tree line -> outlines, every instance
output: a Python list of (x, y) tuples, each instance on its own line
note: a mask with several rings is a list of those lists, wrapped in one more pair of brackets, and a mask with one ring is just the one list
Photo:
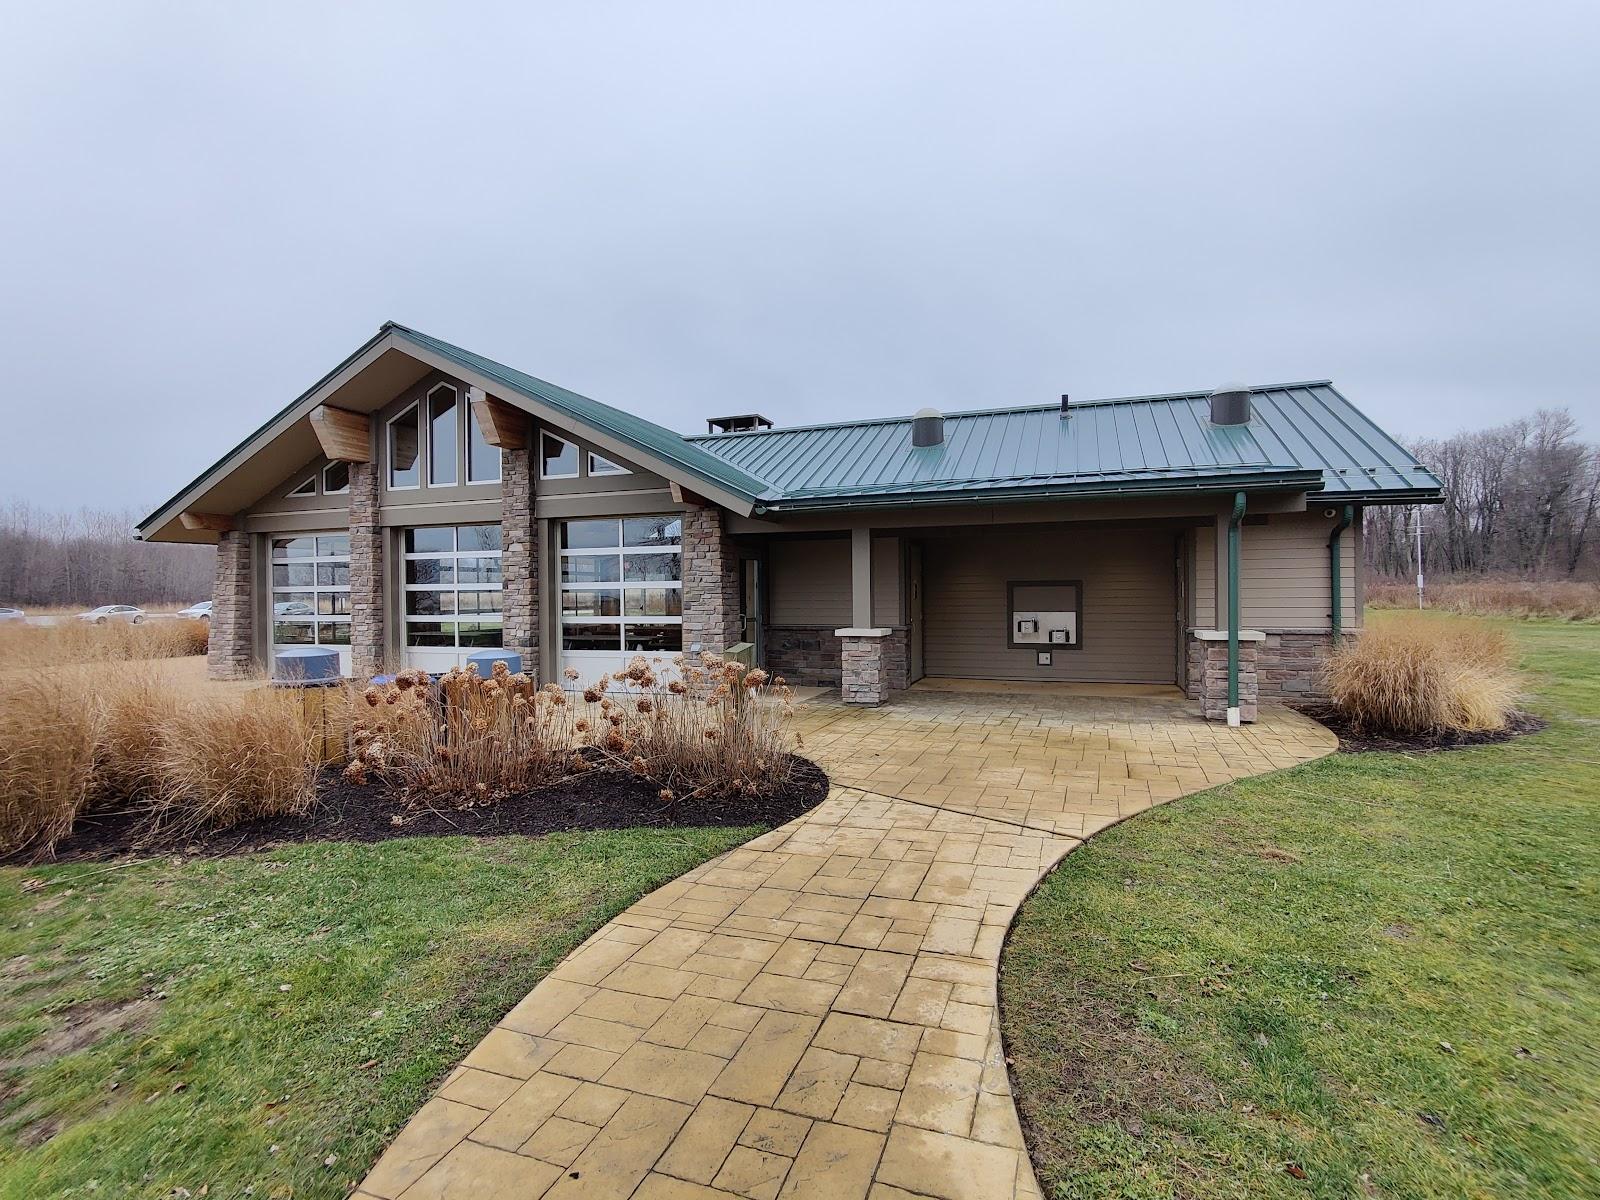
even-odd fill
[[(1444, 483), (1444, 503), (1420, 507), (1425, 572), (1454, 576), (1499, 575), (1538, 580), (1600, 579), (1600, 446), (1581, 440), (1576, 420), (1565, 409), (1548, 409), (1494, 428), (1410, 441), (1405, 446)], [(1415, 576), (1415, 506), (1367, 508), (1364, 523), (1367, 563), (1375, 574), (1396, 579)]]
[(87, 508), (72, 512), (47, 512), (15, 499), (0, 510), (0, 604), (23, 607), (76, 606), (86, 608), (108, 603), (148, 604), (189, 603), (210, 597), (215, 550), (211, 546), (136, 542), (132, 533), (137, 516), (134, 512)]

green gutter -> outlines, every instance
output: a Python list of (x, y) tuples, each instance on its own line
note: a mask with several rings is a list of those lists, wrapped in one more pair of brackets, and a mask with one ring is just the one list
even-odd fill
[(1354, 505), (1345, 504), (1340, 518), (1333, 528), (1328, 541), (1330, 572), (1330, 588), (1332, 608), (1331, 617), (1333, 648), (1338, 649), (1342, 631), (1342, 565), (1340, 556), (1341, 534), (1351, 526), (1354, 518)]
[(1229, 621), (1228, 628), (1228, 725), (1240, 725), (1239, 700), (1239, 639), (1240, 633), (1239, 586), (1241, 525), (1246, 505), (1246, 494), (1240, 490), (1235, 496), (1228, 528), (1227, 556)]

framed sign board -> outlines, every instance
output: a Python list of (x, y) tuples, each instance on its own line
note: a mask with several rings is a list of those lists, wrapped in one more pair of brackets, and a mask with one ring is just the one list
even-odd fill
[(1014, 581), (1007, 583), (1008, 643), (1009, 648), (1077, 649), (1081, 646), (1082, 626), (1082, 582), (1078, 580)]

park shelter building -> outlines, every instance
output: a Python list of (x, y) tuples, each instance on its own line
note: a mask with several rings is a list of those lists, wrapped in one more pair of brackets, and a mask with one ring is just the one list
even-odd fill
[(406, 668), (447, 671), (476, 649), (507, 647), (544, 683), (621, 669), (632, 657), (741, 651), (791, 683), (839, 687), (847, 703), (878, 704), (925, 677), (1031, 683), (1142, 684), (1181, 689), (1215, 719), (1253, 720), (1258, 700), (1315, 696), (1329, 647), (1360, 630), (1363, 604), (1362, 507), (1438, 501), (1441, 482), (1325, 381), (877, 419), (783, 428), (754, 413), (709, 419), (707, 434), (686, 436), (392, 322), (142, 522), (142, 539), (218, 544), (209, 672), (225, 679), (267, 671), (285, 647), (332, 645), (353, 678)]

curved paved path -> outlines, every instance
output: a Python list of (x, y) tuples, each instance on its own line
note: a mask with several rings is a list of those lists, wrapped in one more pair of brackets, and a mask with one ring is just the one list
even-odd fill
[(827, 768), (836, 786), (818, 809), (674, 880), (607, 924), (541, 982), (471, 1053), (398, 1136), (356, 1194), (373, 1200), (749, 1198), (1005, 1200), (1039, 1196), (1011, 1098), (997, 1020), (997, 968), (1003, 937), (1016, 910), (1044, 873), (1088, 836), (1151, 805), (1227, 781), (1301, 763), (1332, 751), (1337, 743), (1323, 728), (1285, 709), (1264, 709), (1259, 724), (1234, 731), (1190, 716), (1181, 701), (982, 696), (916, 691), (877, 711), (812, 702), (796, 716), (808, 753)]

